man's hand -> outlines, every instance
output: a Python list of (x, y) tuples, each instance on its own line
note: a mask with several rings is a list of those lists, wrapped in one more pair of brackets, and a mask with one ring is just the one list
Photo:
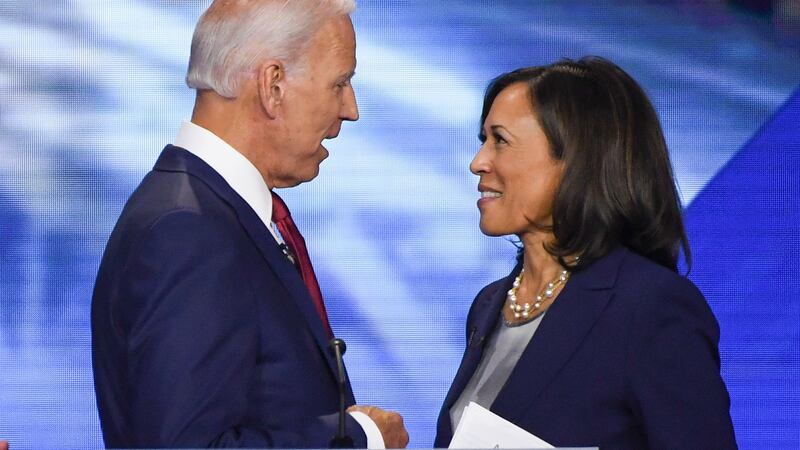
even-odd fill
[(380, 408), (372, 406), (355, 405), (348, 408), (347, 412), (357, 411), (365, 414), (373, 420), (381, 432), (386, 448), (405, 448), (409, 440), (409, 436), (403, 422), (402, 416), (396, 412), (386, 411)]

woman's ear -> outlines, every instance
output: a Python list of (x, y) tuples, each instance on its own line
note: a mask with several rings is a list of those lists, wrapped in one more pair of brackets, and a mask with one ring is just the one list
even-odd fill
[(268, 117), (274, 119), (278, 116), (285, 93), (285, 68), (281, 61), (272, 59), (265, 62), (258, 67), (258, 93), (261, 106)]

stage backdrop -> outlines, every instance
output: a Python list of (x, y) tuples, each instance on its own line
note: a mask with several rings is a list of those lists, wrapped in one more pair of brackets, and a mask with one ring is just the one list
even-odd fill
[[(467, 167), (478, 146), (477, 134), (482, 92), (488, 80), (509, 69), (590, 54), (608, 57), (630, 72), (651, 95), (664, 124), (695, 250), (695, 265), (690, 275), (705, 293), (722, 326), (722, 370), (732, 398), (732, 414), (741, 449), (800, 449), (800, 284), (797, 277), (800, 249), (800, 56), (793, 34), (794, 1), (742, 2), (767, 5), (755, 12), (721, 1), (689, 2), (595, 1), (361, 1), (354, 19), (358, 37), (358, 69), (354, 81), (362, 120), (345, 124), (316, 180), (284, 194), (308, 240), (336, 333), (348, 341), (347, 361), (358, 401), (400, 411), (405, 417), (414, 448), (432, 445), (436, 415), (463, 352), (465, 312), (479, 288), (511, 270), (516, 249), (507, 239), (483, 237), (477, 228), (477, 181)], [(89, 307), (94, 278), (106, 240), (126, 199), (191, 112), (193, 94), (183, 83), (193, 25), (208, 1), (128, 0), (53, 0), (46, 2), (2, 0), (0, 12), (0, 438), (10, 439), (13, 449), (94, 448), (102, 446), (90, 366)]]

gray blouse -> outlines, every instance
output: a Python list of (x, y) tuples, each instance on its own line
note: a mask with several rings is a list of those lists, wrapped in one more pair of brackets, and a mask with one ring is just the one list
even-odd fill
[(509, 327), (505, 325), (501, 314), (499, 321), (487, 344), (478, 367), (466, 387), (450, 410), (450, 417), (453, 431), (455, 431), (465, 408), (471, 401), (489, 409), (509, 377), (545, 314), (543, 314), (527, 324), (514, 327)]

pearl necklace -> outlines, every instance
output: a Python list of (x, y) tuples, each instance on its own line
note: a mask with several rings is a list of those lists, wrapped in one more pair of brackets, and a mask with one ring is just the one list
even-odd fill
[(524, 266), (518, 275), (515, 279), (511, 289), (507, 291), (507, 299), (509, 302), (509, 307), (513, 314), (515, 319), (523, 318), (524, 320), (520, 322), (510, 322), (504, 319), (506, 326), (518, 326), (529, 322), (533, 320), (543, 313), (542, 304), (545, 300), (553, 298), (556, 289), (566, 283), (570, 276), (570, 272), (566, 270), (562, 270), (558, 277), (548, 283), (541, 293), (536, 296), (535, 301), (520, 305), (517, 301), (517, 291), (523, 278), (524, 272)]

